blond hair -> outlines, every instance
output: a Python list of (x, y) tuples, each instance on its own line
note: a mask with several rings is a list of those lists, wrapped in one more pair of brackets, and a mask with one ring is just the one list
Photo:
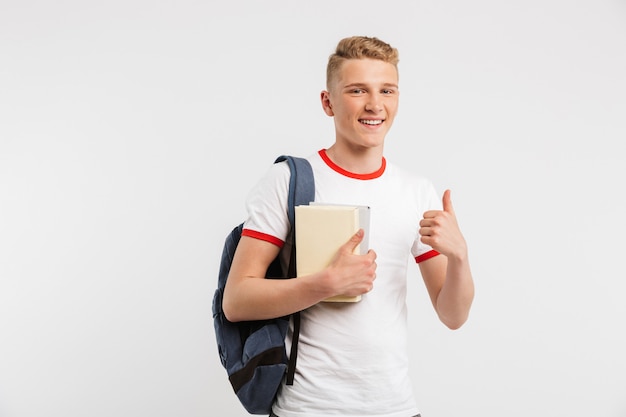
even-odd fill
[(385, 42), (375, 37), (357, 36), (353, 36), (340, 40), (334, 53), (330, 55), (328, 60), (326, 78), (327, 88), (329, 88), (334, 77), (341, 67), (344, 62), (349, 59), (364, 59), (366, 58), (380, 60), (391, 64), (395, 66), (397, 71), (397, 65), (399, 61), (399, 55), (398, 50)]

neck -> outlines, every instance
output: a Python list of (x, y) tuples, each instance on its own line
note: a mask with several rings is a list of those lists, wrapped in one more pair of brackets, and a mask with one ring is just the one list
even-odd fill
[(380, 169), (382, 164), (383, 150), (383, 146), (369, 148), (363, 147), (353, 147), (347, 146), (337, 143), (329, 147), (326, 151), (327, 156), (331, 159), (333, 163), (346, 170), (358, 174), (366, 174), (371, 173)]

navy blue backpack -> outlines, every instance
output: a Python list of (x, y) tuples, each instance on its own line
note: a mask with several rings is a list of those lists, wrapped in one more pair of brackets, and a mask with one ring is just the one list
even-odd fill
[[(251, 414), (269, 414), (277, 392), (285, 376), (287, 384), (292, 385), (295, 371), (300, 322), (299, 312), (292, 314), (294, 329), (289, 360), (286, 353), (285, 338), (289, 325), (289, 316), (269, 320), (234, 322), (227, 321), (222, 309), (223, 292), (235, 251), (240, 239), (243, 227), (243, 223), (233, 229), (225, 241), (220, 266), (217, 288), (214, 295), (212, 308), (214, 325), (220, 359), (226, 371), (232, 387), (243, 406)], [(288, 213), (290, 224), (294, 224), (296, 205), (305, 205), (314, 200), (314, 180), (311, 166), (306, 159), (282, 155), (276, 159), (275, 163), (285, 161), (289, 164), (291, 175), (289, 184)], [(295, 230), (292, 226), (287, 240), (293, 242), (287, 274), (283, 271), (278, 257), (270, 264), (265, 278), (280, 279), (296, 277), (295, 260)]]

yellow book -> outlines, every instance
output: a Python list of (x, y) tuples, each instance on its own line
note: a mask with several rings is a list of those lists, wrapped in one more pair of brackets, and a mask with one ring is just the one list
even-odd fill
[[(345, 205), (312, 203), (309, 205), (295, 206), (296, 248), (296, 266), (298, 276), (303, 276), (318, 272), (327, 267), (340, 247), (344, 244), (362, 227), (365, 232), (364, 240), (355, 248), (354, 254), (364, 254), (368, 252), (369, 223), (369, 207)], [(350, 297), (346, 296), (334, 296), (323, 301), (342, 302), (360, 302), (361, 296)]]

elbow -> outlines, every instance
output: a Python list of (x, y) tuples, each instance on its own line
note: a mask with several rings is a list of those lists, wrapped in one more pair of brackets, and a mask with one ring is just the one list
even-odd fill
[(439, 317), (440, 321), (450, 330), (457, 330), (461, 328), (466, 322), (468, 318), (468, 314), (459, 315), (451, 316), (445, 316), (440, 314)]
[(236, 310), (233, 310), (225, 308), (223, 310), (224, 316), (229, 322), (233, 323), (237, 322), (244, 321), (244, 318), (237, 314)]
[(236, 306), (236, 304), (232, 298), (227, 296), (227, 292), (225, 292), (223, 296), (222, 305), (222, 311), (225, 318), (230, 322), (236, 322), (243, 321), (243, 318), (238, 314), (239, 310)]
[(228, 320), (230, 322), (236, 322), (240, 321), (231, 311), (230, 309), (224, 306), (223, 307), (223, 314), (227, 321)]
[(473, 300), (473, 290), (470, 297), (452, 302), (442, 303), (437, 303), (436, 306), (437, 315), (442, 323), (451, 330), (459, 330), (468, 320)]
[(442, 320), (442, 321), (447, 328), (451, 330), (457, 330), (461, 328), (465, 322), (467, 320), (460, 320), (452, 321), (450, 320), (446, 321)]

